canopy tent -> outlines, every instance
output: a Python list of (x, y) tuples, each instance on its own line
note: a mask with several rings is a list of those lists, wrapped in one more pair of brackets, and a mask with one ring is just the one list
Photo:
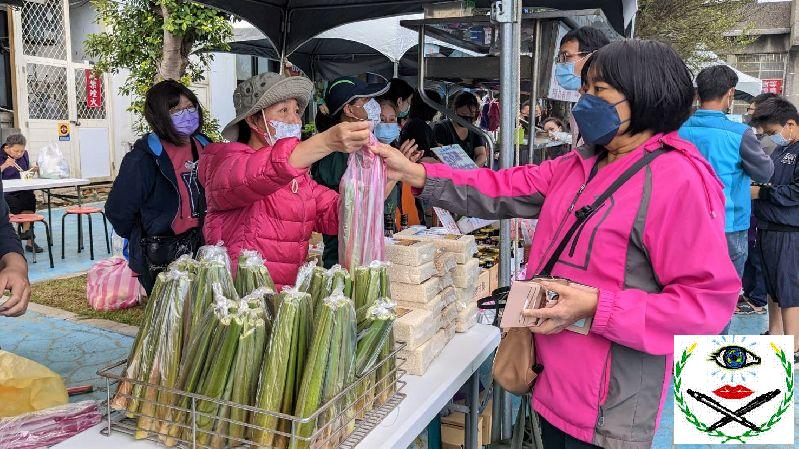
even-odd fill
[[(418, 45), (418, 37), (416, 33), (400, 25), (400, 21), (421, 19), (424, 15), (414, 14), (361, 21), (343, 25), (327, 31), (306, 42), (288, 56), (288, 60), (316, 80), (330, 80), (355, 73), (374, 73), (387, 78), (397, 75), (401, 64), (404, 74), (414, 74), (419, 50), (414, 50)], [(237, 26), (233, 33), (235, 41), (229, 44), (228, 52), (276, 59), (280, 58), (264, 34), (251, 27)], [(445, 52), (453, 56), (479, 54), (430, 38), (425, 47), (426, 54)]]
[[(199, 0), (198, 2), (226, 11), (244, 19), (262, 31), (279, 54), (288, 55), (299, 48), (305, 42), (323, 32), (340, 25), (362, 20), (413, 13), (421, 13), (425, 5), (440, 2), (440, 0)], [(620, 34), (629, 35), (637, 5), (636, 0), (527, 0), (523, 2), (525, 7), (549, 7), (559, 9), (601, 8), (612, 25)], [(490, 7), (493, 1), (489, 0), (477, 0), (476, 6), (482, 8)]]
[(700, 51), (699, 55), (706, 61), (700, 64), (700, 69), (716, 65), (725, 65), (731, 67), (738, 77), (738, 82), (735, 87), (737, 92), (736, 99), (747, 100), (762, 93), (763, 89), (763, 83), (761, 79), (746, 74), (733, 67), (713, 52), (709, 51)]

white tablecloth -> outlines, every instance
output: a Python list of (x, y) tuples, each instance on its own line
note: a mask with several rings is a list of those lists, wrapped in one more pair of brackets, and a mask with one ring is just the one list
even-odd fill
[[(408, 385), (402, 390), (407, 396), (392, 413), (387, 416), (356, 448), (361, 449), (406, 449), (448, 402), (458, 390), (490, 355), (498, 345), (500, 338), (499, 329), (492, 326), (476, 325), (469, 332), (456, 335), (430, 367), (424, 376), (403, 376)], [(148, 441), (136, 441), (130, 436), (118, 432), (107, 438), (99, 433), (105, 422), (53, 447), (55, 449), (149, 449), (162, 447)]]
[(76, 178), (54, 179), (48, 179), (36, 178), (28, 180), (15, 179), (2, 181), (3, 189), (4, 192), (11, 192), (29, 190), (39, 190), (68, 187), (74, 187), (87, 185), (91, 182), (87, 179)]

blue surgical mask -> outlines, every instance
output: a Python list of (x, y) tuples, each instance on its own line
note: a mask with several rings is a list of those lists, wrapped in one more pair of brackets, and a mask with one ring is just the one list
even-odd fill
[(582, 84), (581, 77), (574, 73), (575, 62), (564, 62), (556, 64), (555, 76), (558, 83), (563, 89), (574, 91), (578, 91)]
[(782, 136), (782, 130), (779, 130), (781, 131), (777, 133), (770, 136), (770, 137), (774, 143), (778, 146), (786, 146), (790, 144), (790, 141), (786, 139), (786, 138)]
[(199, 127), (200, 118), (199, 117), (199, 111), (195, 108), (189, 108), (171, 114), (171, 117), (173, 125), (178, 134), (182, 136), (190, 136), (194, 134)]
[(622, 123), (615, 106), (627, 100), (623, 100), (614, 104), (609, 103), (601, 98), (590, 94), (584, 94), (572, 110), (572, 114), (579, 128), (579, 132), (585, 143), (597, 145), (606, 145), (611, 142), (617, 134)]
[(397, 123), (386, 123), (382, 122), (376, 124), (374, 132), (375, 137), (381, 142), (387, 144), (395, 141), (399, 137), (400, 133), (400, 129)]

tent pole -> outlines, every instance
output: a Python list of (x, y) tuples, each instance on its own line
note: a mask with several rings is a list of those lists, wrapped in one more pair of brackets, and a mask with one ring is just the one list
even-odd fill
[[(539, 56), (541, 52), (541, 21), (536, 19), (534, 25), (534, 48), (532, 58), (532, 67), (530, 97), (530, 109), (531, 119), (529, 120), (528, 141), (528, 152), (529, 162), (533, 162), (534, 151), (535, 147), (535, 107), (538, 101), (539, 73)], [(546, 153), (546, 145), (541, 151), (541, 158), (539, 163), (545, 159)]]
[(393, 61), (393, 76), (394, 78), (398, 78), (399, 68), (399, 61)]

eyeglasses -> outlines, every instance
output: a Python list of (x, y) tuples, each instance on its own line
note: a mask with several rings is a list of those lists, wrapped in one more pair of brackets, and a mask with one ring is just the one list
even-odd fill
[(197, 112), (197, 108), (195, 107), (189, 107), (187, 108), (181, 109), (173, 111), (170, 111), (170, 115), (174, 117), (178, 117), (183, 115), (185, 113), (192, 114)]
[(559, 52), (556, 58), (556, 62), (561, 63), (568, 62), (570, 59), (579, 57), (580, 55), (584, 57), (580, 59), (583, 59), (588, 56), (594, 52), (580, 52), (571, 54), (567, 52)]

